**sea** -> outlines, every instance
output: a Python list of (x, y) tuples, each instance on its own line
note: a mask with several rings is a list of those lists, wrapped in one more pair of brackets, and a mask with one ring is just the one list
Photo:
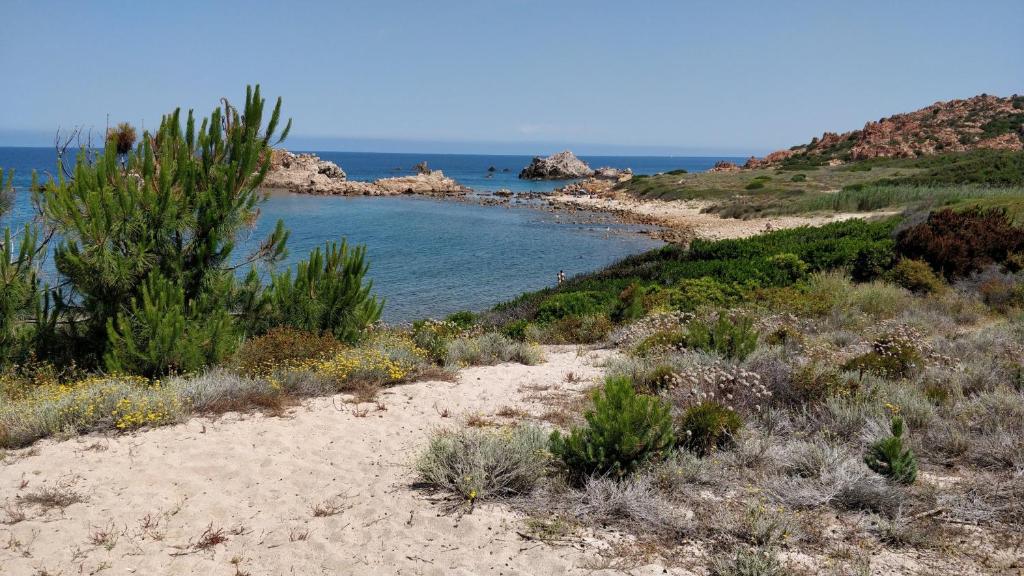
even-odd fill
[[(281, 265), (290, 267), (327, 241), (346, 239), (352, 245), (365, 245), (374, 290), (385, 302), (383, 319), (393, 325), (427, 317), (439, 318), (459, 310), (481, 311), (521, 293), (555, 285), (559, 270), (570, 276), (592, 272), (625, 257), (661, 246), (661, 242), (643, 233), (643, 227), (616, 222), (610, 218), (571, 218), (564, 214), (537, 209), (525, 201), (522, 206), (494, 206), (421, 197), (327, 197), (274, 192), (261, 206), (259, 220), (241, 237), (235, 257), (242, 257), (270, 232), (280, 218), (291, 231), (288, 257)], [(501, 189), (543, 195), (568, 182), (518, 180), (518, 172), (532, 160), (531, 156), (450, 154), (313, 152), (341, 166), (352, 180), (368, 180), (414, 173), (414, 166), (422, 160), (480, 194)], [(15, 203), (11, 212), (0, 218), (0, 226), (19, 227), (34, 217), (29, 186), (33, 169), (44, 175), (57, 170), (54, 148), (0, 147), (0, 168), (14, 171)], [(672, 170), (705, 171), (721, 160), (744, 161), (734, 157), (642, 156), (580, 156), (592, 167), (630, 168), (637, 174), (653, 174)], [(43, 274), (54, 274), (52, 263), (44, 262)]]

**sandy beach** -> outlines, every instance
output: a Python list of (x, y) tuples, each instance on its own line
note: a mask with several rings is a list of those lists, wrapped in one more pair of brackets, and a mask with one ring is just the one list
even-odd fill
[(895, 214), (896, 212), (847, 213), (813, 216), (775, 216), (768, 218), (753, 218), (747, 219), (723, 218), (715, 214), (701, 212), (710, 204), (696, 201), (639, 200), (620, 194), (612, 196), (583, 196), (563, 194), (553, 194), (546, 199), (553, 205), (573, 210), (601, 211), (617, 215), (625, 221), (658, 226), (668, 229), (660, 234), (666, 241), (675, 242), (691, 238), (719, 239), (744, 238), (768, 231), (803, 226), (820, 226), (828, 223), (858, 218)]
[[(596, 545), (550, 546), (520, 538), (522, 519), (500, 504), (482, 504), (468, 514), (448, 514), (449, 504), (416, 488), (410, 465), (434, 428), (463, 426), (474, 415), (505, 424), (511, 421), (494, 414), (509, 406), (539, 417), (568, 393), (575, 397), (599, 377), (609, 350), (578, 352), (576, 347), (546, 347), (547, 362), (536, 367), (514, 364), (464, 369), (456, 382), (427, 381), (390, 388), (379, 396), (380, 403), (354, 406), (341, 397), (311, 399), (279, 418), (255, 414), (230, 414), (218, 419), (196, 418), (183, 424), (116, 436), (89, 435), (62, 441), (46, 440), (28, 449), (8, 453), (0, 468), (0, 571), (6, 576), (41, 574), (504, 574), (600, 574), (601, 559)], [(54, 487), (83, 500), (60, 508), (27, 503), (26, 496)], [(582, 378), (569, 384), (565, 377), (570, 371)], [(653, 566), (635, 573), (662, 573)]]

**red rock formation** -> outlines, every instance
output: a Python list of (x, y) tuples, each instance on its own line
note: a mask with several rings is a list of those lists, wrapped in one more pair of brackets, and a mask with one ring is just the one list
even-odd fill
[(914, 112), (900, 114), (866, 123), (862, 129), (840, 134), (828, 131), (810, 143), (793, 149), (774, 152), (762, 159), (751, 158), (744, 166), (749, 168), (771, 166), (796, 154), (803, 154), (841, 160), (859, 160), (882, 157), (888, 158), (909, 157), (987, 148), (1007, 150), (1024, 150), (1024, 128), (1020, 125), (1024, 117), (1024, 97), (1016, 95), (1006, 98), (982, 94), (971, 98), (939, 102)]

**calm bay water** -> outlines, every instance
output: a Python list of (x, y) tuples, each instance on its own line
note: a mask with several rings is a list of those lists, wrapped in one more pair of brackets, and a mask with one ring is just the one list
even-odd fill
[[(569, 276), (592, 271), (627, 256), (659, 246), (661, 242), (630, 232), (634, 227), (615, 223), (587, 224), (564, 224), (548, 213), (531, 209), (496, 207), (412, 197), (346, 198), (275, 193), (262, 207), (261, 218), (240, 247), (240, 253), (255, 246), (281, 218), (291, 231), (288, 265), (305, 257), (316, 246), (346, 237), (351, 244), (366, 244), (375, 291), (387, 300), (383, 318), (392, 323), (430, 316), (438, 317), (462, 309), (480, 310), (521, 293), (553, 284), (560, 268)], [(352, 179), (365, 180), (410, 173), (415, 163), (422, 161), (476, 190), (549, 191), (563, 183), (519, 181), (516, 176), (532, 157), (526, 156), (345, 153), (321, 152), (320, 157), (339, 163)], [(0, 226), (22, 223), (33, 216), (28, 192), (31, 170), (54, 171), (54, 150), (47, 148), (0, 148), (0, 167), (15, 170), (16, 202), (12, 213), (0, 220)], [(681, 168), (693, 171), (708, 169), (720, 158), (692, 157), (583, 157), (592, 166), (631, 167), (636, 173), (652, 173)]]

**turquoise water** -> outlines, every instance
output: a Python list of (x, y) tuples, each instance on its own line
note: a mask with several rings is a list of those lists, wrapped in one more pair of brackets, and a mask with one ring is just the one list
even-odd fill
[[(357, 198), (321, 197), (291, 194), (275, 194), (263, 205), (261, 218), (238, 249), (239, 256), (248, 251), (282, 218), (291, 232), (288, 264), (292, 264), (326, 241), (347, 237), (350, 243), (366, 244), (375, 291), (386, 300), (384, 319), (389, 322), (403, 322), (429, 316), (438, 317), (462, 309), (481, 310), (521, 293), (552, 285), (560, 269), (570, 276), (593, 271), (626, 256), (660, 246), (660, 242), (632, 232), (636, 227), (609, 222), (578, 224), (560, 223), (555, 215), (533, 209), (497, 207), (413, 197)], [(518, 181), (516, 174), (531, 158), (527, 156), (491, 156), (404, 154), (345, 154), (320, 152), (320, 156), (338, 162), (353, 179), (372, 179), (411, 171), (413, 165), (422, 160), (476, 189), (550, 190), (559, 183)], [(41, 148), (0, 148), (0, 166), (15, 169), (17, 193), (15, 208), (0, 224), (21, 224), (33, 215), (27, 190), (32, 170), (54, 170), (54, 150)], [(593, 165), (632, 167), (640, 174), (682, 168), (697, 170), (709, 168), (718, 158), (586, 158)], [(493, 165), (499, 171), (487, 179), (487, 168)]]

